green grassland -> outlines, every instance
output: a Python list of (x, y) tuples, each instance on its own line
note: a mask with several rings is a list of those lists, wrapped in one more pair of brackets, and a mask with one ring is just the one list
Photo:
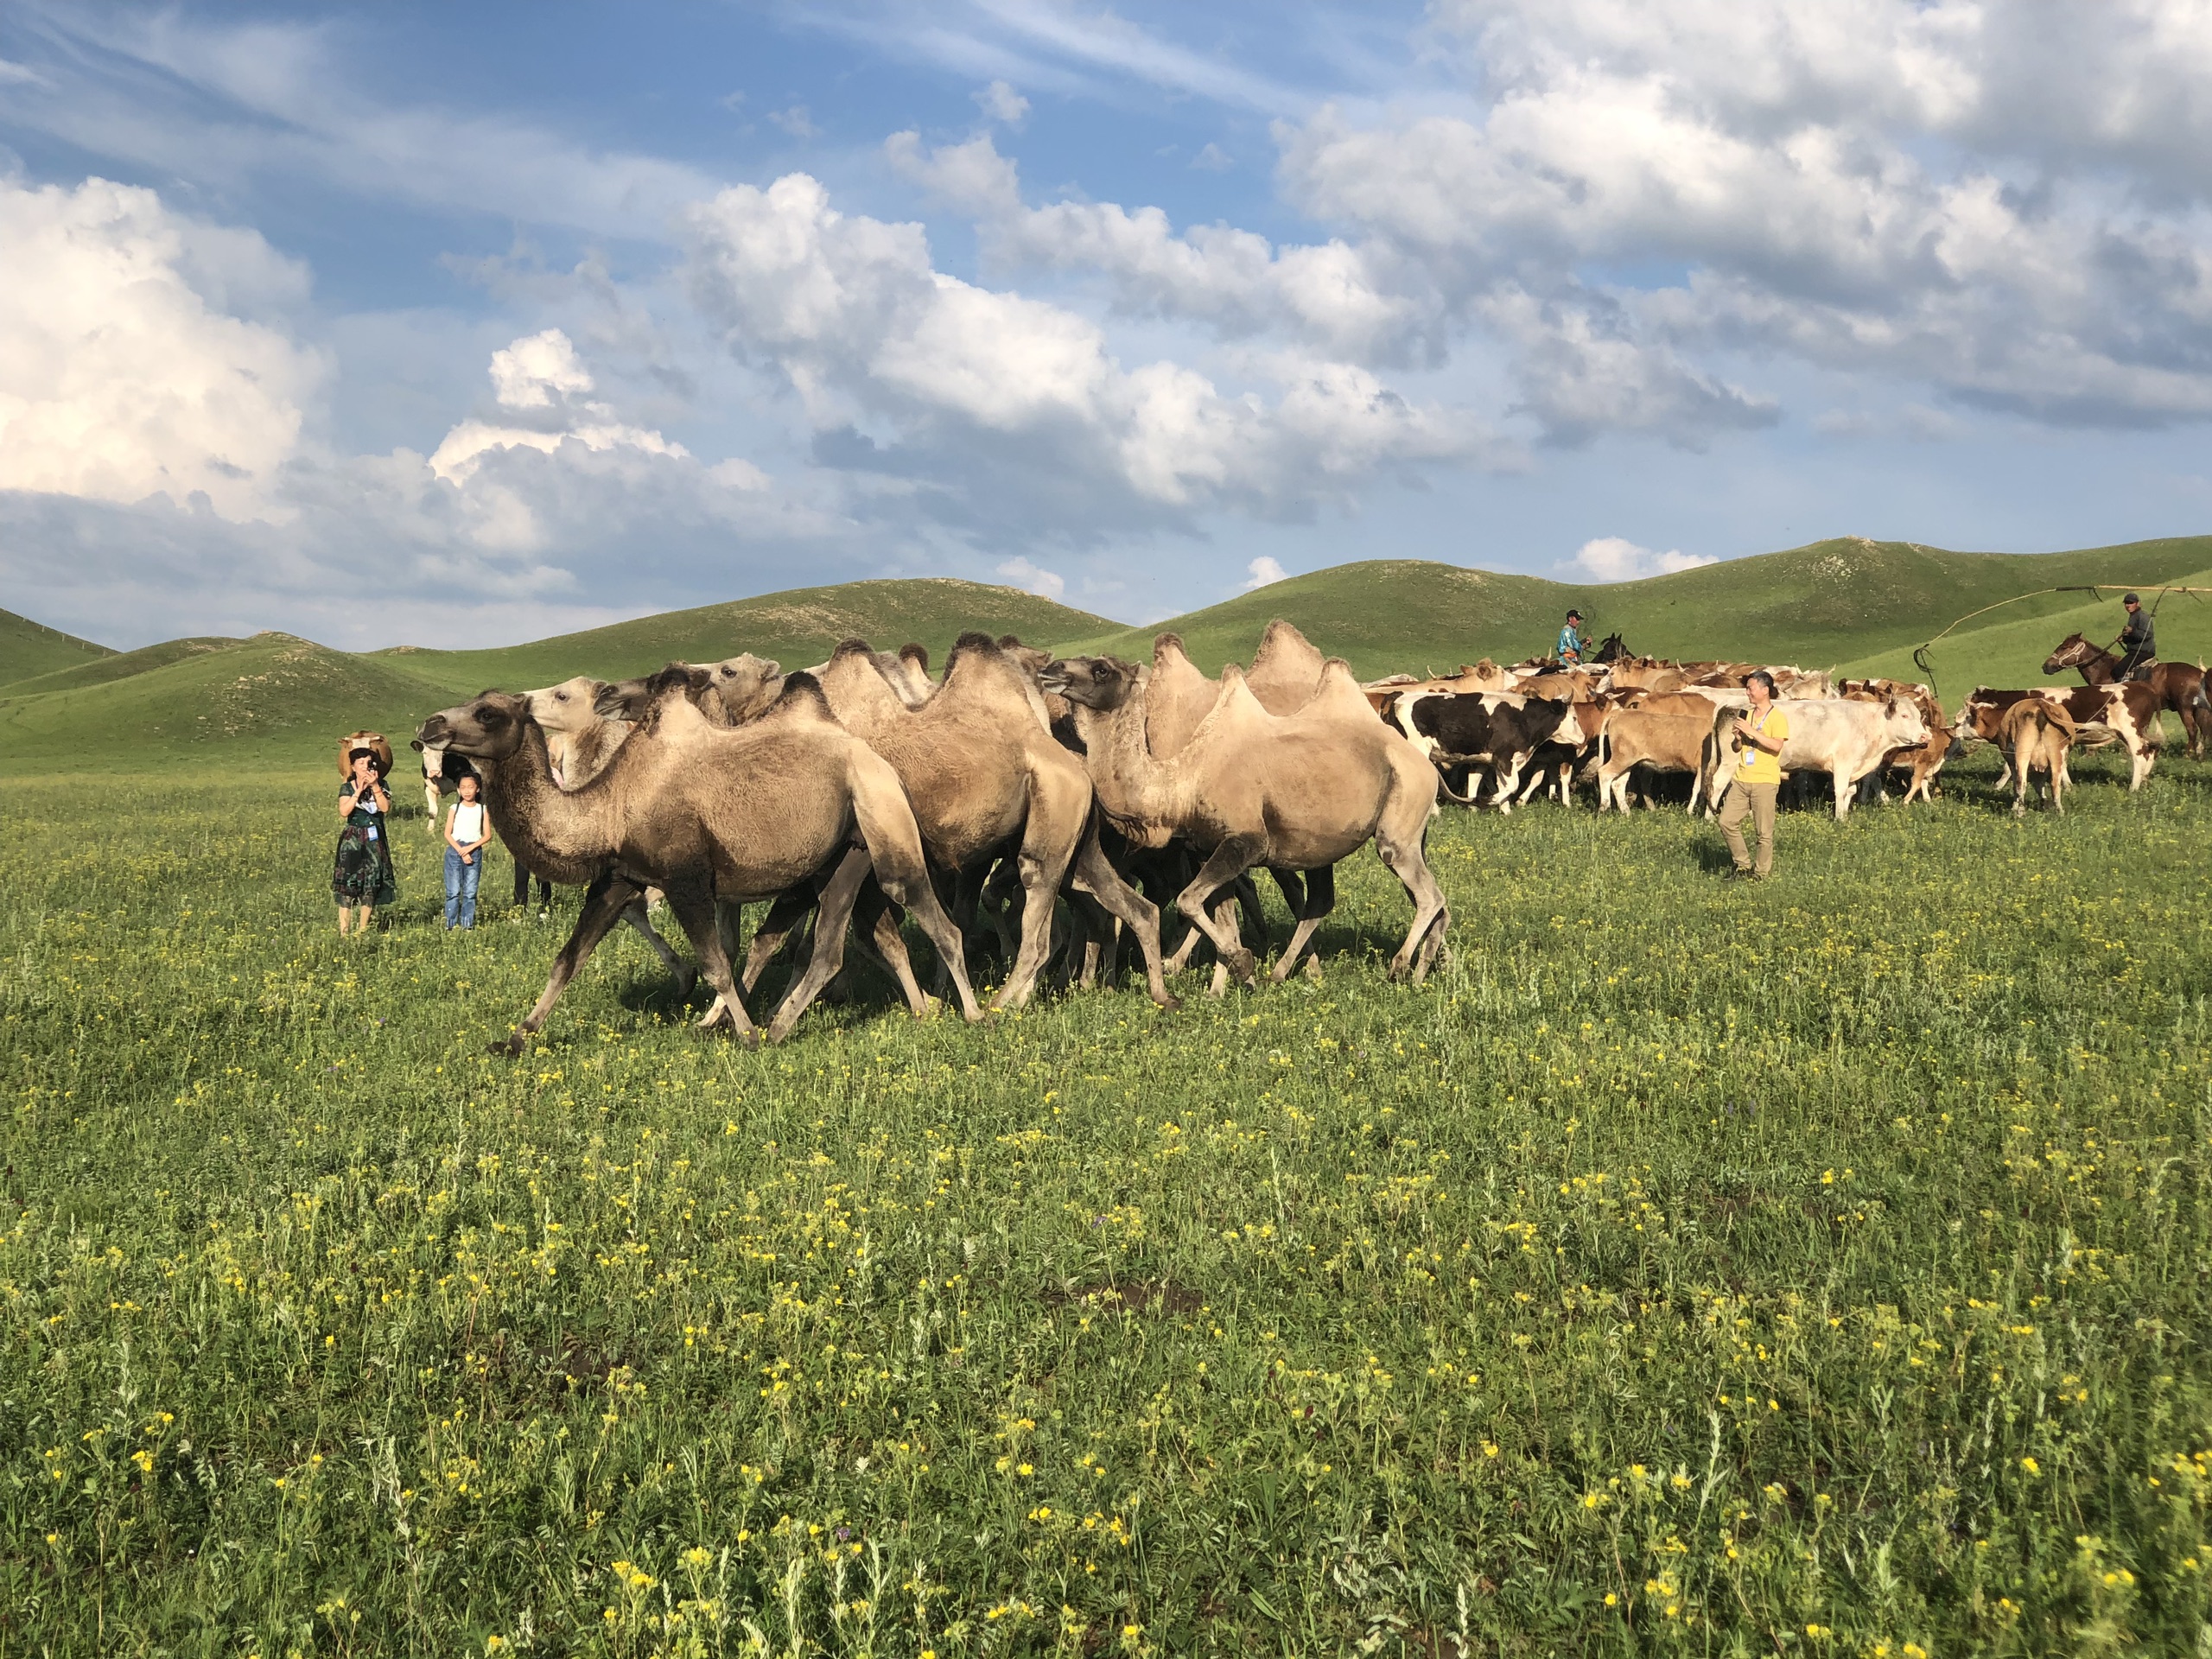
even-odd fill
[[(521, 690), (583, 673), (617, 678), (675, 659), (711, 660), (747, 648), (793, 667), (822, 660), (841, 639), (859, 635), (884, 648), (918, 640), (940, 662), (957, 634), (971, 626), (1065, 650), (1104, 650), (1142, 658), (1159, 627), (1129, 627), (1016, 590), (945, 579), (855, 583), (766, 595), (496, 650), (443, 652), (401, 647), (356, 655), (276, 632), (240, 640), (191, 638), (118, 655), (0, 612), (0, 774), (140, 769), (212, 760), (257, 766), (305, 764), (343, 730), (409, 731), (428, 713), (490, 685)], [(1917, 677), (1910, 651), (1966, 613), (2036, 589), (2088, 582), (2212, 582), (2212, 537), (2188, 537), (2041, 556), (1950, 553), (1910, 543), (1846, 538), (1634, 582), (1585, 588), (1414, 561), (1357, 563), (1294, 578), (1168, 622), (1207, 670), (1249, 657), (1268, 620), (1284, 615), (1366, 677), (1410, 668), (1446, 670), (1485, 655), (1507, 661), (1548, 649), (1567, 605), (1580, 604), (1596, 634), (1620, 630), (1635, 649), (1662, 655), (1741, 657)], [(2107, 640), (2120, 627), (2118, 597), (2056, 594), (2005, 606), (1968, 621), (1935, 652), (1939, 689), (1949, 697), (1975, 683), (2033, 683), (2050, 645), (2075, 627)], [(2163, 654), (2192, 661), (2212, 647), (2212, 606), (2175, 595), (2158, 615)]]
[(325, 880), (334, 824), (322, 769), (13, 780), (0, 795), (0, 1649), (10, 1653), (782, 1655), (1789, 1653), (1878, 1656), (2202, 1650), (2212, 1521), (2212, 773), (2171, 760), (2133, 797), (2091, 755), (2066, 817), (2010, 818), (1976, 760), (1929, 806), (1783, 816), (1779, 880), (1725, 888), (1714, 832), (1678, 813), (1447, 815), (1430, 842), (1454, 911), (1452, 963), (1418, 991), (1383, 981), (1407, 906), (1370, 857), (1347, 865), (1325, 978), (1156, 1012), (1136, 988), (1058, 995), (982, 1028), (909, 1020), (875, 982), (758, 1054), (690, 1032), (641, 945), (612, 939), (522, 1062), (483, 1054), (536, 993), (558, 931), (497, 911), (472, 935), (435, 925), (434, 851), (419, 816), (399, 823), (401, 903), (365, 941), (335, 938)]
[(0, 686), (114, 656), (111, 649), (72, 636), (6, 611), (0, 611)]

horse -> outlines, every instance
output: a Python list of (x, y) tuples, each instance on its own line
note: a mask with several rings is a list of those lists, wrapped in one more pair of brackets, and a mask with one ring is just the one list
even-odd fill
[[(2139, 676), (2139, 682), (2151, 688), (2163, 709), (2172, 709), (2180, 718), (2193, 760), (2202, 760), (2212, 736), (2212, 702), (2208, 702), (2206, 671), (2202, 664), (2160, 662)], [(2118, 683), (2123, 658), (2118, 654), (2095, 645), (2077, 632), (2065, 638), (2042, 664), (2046, 676), (2073, 667), (2090, 687), (2101, 687)]]
[(1621, 633), (1617, 631), (1608, 635), (1590, 654), (1590, 659), (1595, 663), (1609, 664), (1631, 658), (1635, 655), (1625, 645)]

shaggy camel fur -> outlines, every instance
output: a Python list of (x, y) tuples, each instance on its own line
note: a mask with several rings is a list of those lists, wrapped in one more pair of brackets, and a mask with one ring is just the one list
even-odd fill
[[(885, 655), (855, 639), (842, 644), (823, 671), (823, 692), (840, 722), (890, 763), (906, 789), (925, 844), (938, 867), (959, 874), (968, 893), (977, 889), (1001, 851), (1014, 847), (1024, 898), (1019, 950), (994, 1007), (1020, 1007), (1029, 1000), (1050, 950), (1053, 908), (1064, 879), (1086, 846), (1091, 791), (1083, 764), (1054, 741), (1033, 704), (1033, 691), (1018, 664), (986, 635), (962, 635), (948, 663), (944, 683), (919, 709), (907, 705), (884, 666)], [(1159, 954), (1156, 911), (1115, 880), (1103, 893), (1088, 879), (1096, 896), (1136, 930), (1146, 953), (1150, 988), (1156, 1002), (1168, 1002)]]
[[(556, 685), (523, 693), (524, 700), (545, 734), (555, 784), (565, 789), (577, 789), (598, 775), (627, 737), (631, 728), (626, 722), (602, 719), (594, 708), (603, 683), (580, 675)], [(620, 918), (645, 940), (676, 982), (679, 999), (688, 999), (696, 982), (697, 969), (682, 962), (650, 920), (647, 899), (642, 898), (624, 908)]]
[[(503, 1048), (518, 1054), (543, 1023), (562, 989), (646, 880), (662, 886), (736, 1033), (752, 1043), (760, 1040), (733, 982), (716, 926), (716, 899), (739, 903), (781, 893), (833, 865), (808, 972), (791, 988), (766, 1034), (779, 1041), (840, 966), (851, 903), (870, 867), (887, 892), (910, 909), (946, 960), (967, 1018), (980, 1018), (960, 957), (958, 937), (931, 892), (913, 815), (888, 765), (836, 723), (815, 682), (795, 675), (771, 713), (734, 732), (714, 728), (680, 699), (670, 699), (653, 733), (634, 733), (593, 781), (570, 792), (554, 785), (545, 735), (522, 699), (494, 691), (430, 717), (418, 734), (469, 757), (491, 776), (490, 814), (503, 840), (533, 865), (563, 880), (591, 883), (577, 927), (556, 959), (543, 995)], [(866, 851), (850, 846), (856, 828)]]
[(2002, 716), (1998, 740), (2008, 755), (2015, 783), (2014, 817), (2024, 817), (2032, 771), (2047, 774), (2050, 803), (2058, 816), (2063, 817), (2063, 793), (2068, 779), (2068, 760), (2071, 746), (2078, 735), (2078, 727), (2068, 711), (2057, 704), (2031, 697), (2012, 705)]
[(1211, 938), (1225, 967), (1249, 985), (1255, 979), (1254, 958), (1209, 901), (1238, 874), (1259, 865), (1315, 873), (1291, 944), (1273, 974), (1286, 978), (1333, 901), (1333, 885), (1323, 874), (1371, 838), (1383, 862), (1405, 885), (1415, 907), (1413, 925), (1390, 967), (1393, 976), (1424, 978), (1441, 946), (1448, 917), (1442, 892), (1426, 863), (1423, 842), (1436, 801), (1437, 774), (1413, 747), (1377, 722), (1345, 664), (1331, 658), (1314, 698), (1295, 716), (1273, 717), (1252, 696), (1235, 666), (1225, 671), (1217, 702), (1179, 754), (1162, 761), (1146, 747), (1148, 671), (1107, 657), (1055, 662), (1044, 683), (1071, 700), (1101, 810), (1135, 845), (1158, 846), (1179, 835), (1206, 855), (1205, 861), (1177, 899), (1178, 906)]

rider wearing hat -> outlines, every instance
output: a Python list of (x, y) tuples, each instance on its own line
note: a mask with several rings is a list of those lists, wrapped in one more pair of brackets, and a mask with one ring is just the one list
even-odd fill
[(1566, 619), (1556, 642), (1554, 655), (1567, 666), (1579, 666), (1582, 662), (1586, 647), (1579, 632), (1582, 619), (1579, 609), (1570, 609), (1566, 614)]
[(2124, 656), (2118, 677), (2123, 681), (2135, 678), (2156, 659), (2152, 616), (2142, 609), (2138, 594), (2129, 591), (2123, 599), (2128, 619), (2116, 642)]

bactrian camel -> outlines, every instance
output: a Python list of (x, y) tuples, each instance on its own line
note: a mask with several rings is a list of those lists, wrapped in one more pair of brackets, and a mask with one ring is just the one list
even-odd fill
[[(1180, 753), (1163, 761), (1146, 744), (1148, 671), (1110, 658), (1078, 658), (1052, 664), (1043, 683), (1071, 701), (1100, 809), (1137, 846), (1159, 846), (1179, 836), (1205, 855), (1205, 862), (1175, 902), (1211, 938), (1228, 971), (1250, 984), (1255, 964), (1226, 919), (1208, 909), (1215, 895), (1239, 874), (1258, 865), (1321, 873), (1372, 838), (1383, 863), (1404, 883), (1414, 906), (1413, 923), (1389, 969), (1394, 977), (1424, 978), (1441, 946), (1449, 918), (1442, 893), (1426, 861), (1423, 842), (1438, 792), (1435, 771), (1408, 742), (1377, 722), (1346, 664), (1331, 658), (1313, 699), (1294, 716), (1271, 716), (1253, 696), (1235, 666), (1225, 671), (1217, 702)], [(1332, 884), (1306, 906), (1274, 977), (1287, 977), (1334, 899)]]
[[(1086, 845), (1092, 790), (1083, 763), (1054, 740), (1040, 714), (1036, 690), (1016, 661), (986, 635), (969, 632), (957, 642), (942, 683), (919, 708), (909, 706), (885, 666), (887, 657), (856, 639), (842, 644), (823, 671), (823, 690), (838, 721), (887, 760), (904, 783), (932, 861), (963, 881), (963, 913), (972, 913), (972, 898), (1001, 854), (1014, 860), (1024, 896), (1019, 950), (994, 1007), (1020, 1007), (1029, 1000), (1049, 952), (1054, 906), (1064, 880)], [(1150, 990), (1156, 1002), (1167, 1003), (1154, 907), (1121, 882), (1100, 857), (1078, 874), (1096, 898), (1135, 931), (1145, 952)]]
[(533, 866), (563, 880), (591, 883), (575, 929), (556, 959), (543, 995), (502, 1048), (518, 1054), (543, 1024), (566, 983), (647, 880), (662, 887), (717, 995), (717, 1007), (746, 1040), (760, 1040), (733, 982), (716, 925), (715, 899), (741, 902), (779, 893), (831, 866), (809, 969), (786, 995), (766, 1034), (779, 1041), (841, 964), (850, 905), (870, 868), (887, 893), (908, 908), (945, 958), (966, 1017), (980, 1018), (961, 960), (958, 937), (931, 891), (915, 819), (890, 766), (836, 724), (813, 680), (793, 675), (771, 712), (741, 728), (719, 730), (677, 698), (652, 732), (634, 732), (595, 779), (570, 792), (554, 784), (545, 734), (521, 698), (493, 691), (429, 718), (418, 735), (467, 756), (489, 775), (492, 819), (502, 839)]
[[(598, 776), (630, 733), (627, 722), (604, 719), (595, 712), (595, 702), (604, 683), (581, 675), (555, 685), (523, 693), (531, 713), (545, 734), (554, 782), (563, 789), (576, 789)], [(696, 969), (682, 961), (651, 923), (647, 900), (642, 898), (624, 909), (620, 918), (644, 938), (674, 979), (679, 1001), (688, 999), (697, 978)]]

